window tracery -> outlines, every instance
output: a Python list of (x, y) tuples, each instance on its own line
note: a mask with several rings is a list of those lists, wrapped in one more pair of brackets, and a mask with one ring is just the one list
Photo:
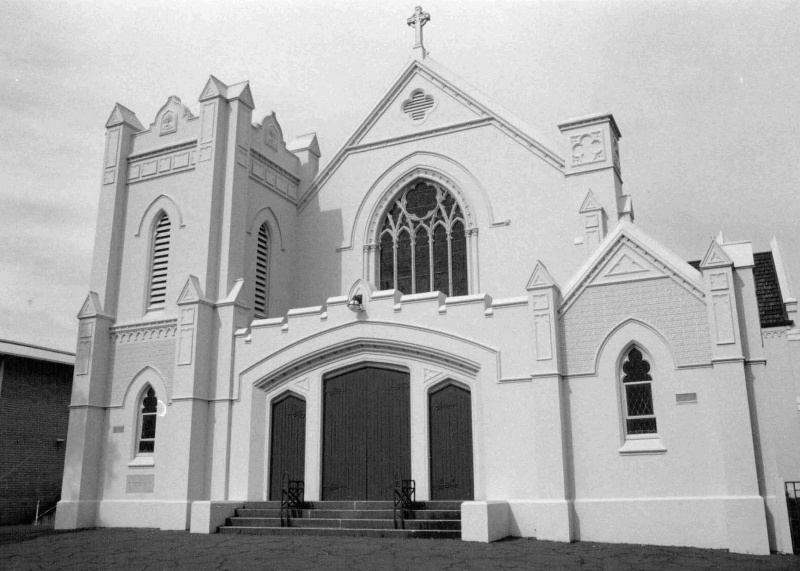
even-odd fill
[(467, 264), (467, 250), (464, 218), (460, 206), (449, 192), (435, 183), (425, 180), (416, 180), (406, 187), (393, 202), (386, 213), (379, 235), (379, 279), (380, 289), (396, 289), (406, 294), (441, 291), (450, 296), (466, 295), (468, 291)]
[(650, 374), (651, 366), (637, 347), (633, 346), (628, 353), (626, 362), (622, 365), (622, 382), (624, 394), (625, 426), (627, 435), (657, 434), (657, 425), (653, 402), (652, 387), (653, 380)]

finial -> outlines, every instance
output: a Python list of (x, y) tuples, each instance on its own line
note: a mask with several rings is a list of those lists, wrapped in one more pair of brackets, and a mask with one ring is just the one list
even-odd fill
[(424, 12), (421, 6), (417, 6), (412, 17), (408, 18), (407, 23), (410, 26), (415, 28), (415, 43), (412, 50), (414, 55), (419, 59), (424, 59), (427, 54), (423, 42), (423, 26), (430, 20), (430, 16), (428, 13)]

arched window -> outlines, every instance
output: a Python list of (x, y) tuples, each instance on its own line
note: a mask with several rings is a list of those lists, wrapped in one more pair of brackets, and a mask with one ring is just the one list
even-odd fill
[(257, 238), (256, 262), (254, 309), (257, 315), (264, 317), (267, 315), (269, 264), (269, 236), (267, 228), (266, 222), (260, 226)]
[(657, 426), (653, 403), (652, 386), (653, 381), (650, 372), (650, 364), (644, 357), (642, 352), (634, 345), (629, 351), (622, 367), (622, 384), (624, 393), (625, 425), (627, 435), (657, 434)]
[(379, 236), (379, 279), (380, 289), (396, 289), (405, 294), (440, 291), (449, 296), (467, 295), (468, 290), (465, 222), (459, 205), (448, 191), (433, 182), (418, 179), (405, 188), (394, 201), (386, 214)]
[(137, 449), (137, 454), (153, 454), (154, 448), (156, 429), (157, 411), (158, 400), (153, 388), (148, 386), (142, 397), (140, 405), (140, 433)]
[(155, 227), (153, 234), (148, 303), (148, 310), (164, 308), (166, 296), (168, 263), (170, 240), (170, 231), (171, 227), (169, 218), (166, 213), (162, 213)]

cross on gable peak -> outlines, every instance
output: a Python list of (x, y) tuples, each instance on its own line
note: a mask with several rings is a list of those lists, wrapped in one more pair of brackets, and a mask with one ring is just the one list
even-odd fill
[(413, 15), (407, 19), (408, 26), (415, 28), (415, 43), (413, 47), (413, 52), (415, 56), (424, 58), (427, 54), (423, 42), (423, 27), (430, 19), (429, 13), (423, 11), (422, 6), (416, 6)]

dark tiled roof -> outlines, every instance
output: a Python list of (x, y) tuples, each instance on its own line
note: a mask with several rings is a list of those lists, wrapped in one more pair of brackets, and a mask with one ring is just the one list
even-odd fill
[[(772, 253), (768, 252), (754, 253), (754, 266), (753, 270), (761, 328), (792, 325), (792, 323), (788, 318), (783, 302)], [(693, 267), (699, 270), (701, 260), (687, 262)]]
[(754, 253), (754, 264), (753, 272), (755, 281), (761, 327), (769, 327), (791, 325), (792, 323), (788, 318), (782, 297), (772, 253), (768, 252)]

